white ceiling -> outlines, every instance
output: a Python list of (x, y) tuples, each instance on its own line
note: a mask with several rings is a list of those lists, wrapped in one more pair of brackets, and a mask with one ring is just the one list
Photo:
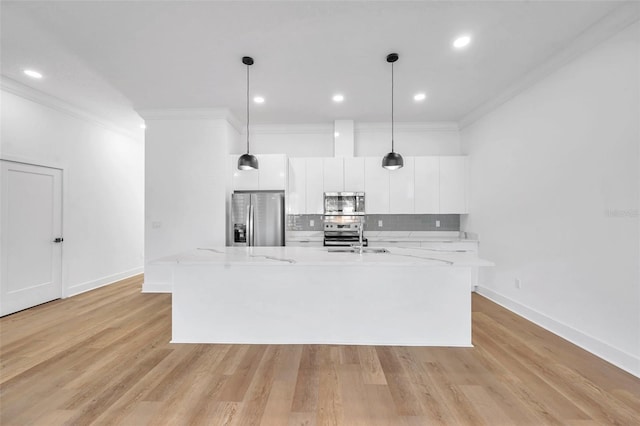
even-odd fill
[[(342, 2), (204, 1), (77, 1), (1, 2), (1, 74), (71, 102), (128, 127), (140, 122), (133, 109), (229, 107), (238, 118), (245, 121), (246, 67), (240, 62), (243, 55), (253, 56), (256, 64), (251, 67), (252, 93), (266, 97), (264, 105), (251, 104), (253, 123), (327, 123), (337, 119), (352, 119), (365, 122), (390, 120), (390, 66), (385, 60), (387, 53), (396, 52), (401, 56), (395, 67), (396, 87), (395, 116), (397, 121), (458, 121), (570, 46), (595, 24), (622, 6), (618, 1), (497, 1), (450, 2), (402, 1)], [(451, 41), (462, 32), (473, 35), (472, 45), (462, 51), (453, 51)], [(21, 74), (27, 66), (41, 71), (46, 77), (36, 82)], [(424, 103), (413, 102), (413, 93), (424, 91), (428, 97)], [(341, 104), (334, 104), (330, 97), (340, 91), (347, 99)]]

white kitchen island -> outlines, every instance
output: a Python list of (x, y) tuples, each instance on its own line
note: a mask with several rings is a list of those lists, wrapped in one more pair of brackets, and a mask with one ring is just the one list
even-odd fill
[(475, 253), (435, 253), (417, 248), (392, 248), (386, 253), (333, 253), (322, 247), (222, 247), (198, 249), (158, 260), (154, 263), (170, 266), (173, 272), (172, 307), (172, 341), (177, 343), (309, 344), (401, 345), (412, 346), (471, 346), (471, 270), (480, 266), (493, 266), (491, 262), (478, 259)]

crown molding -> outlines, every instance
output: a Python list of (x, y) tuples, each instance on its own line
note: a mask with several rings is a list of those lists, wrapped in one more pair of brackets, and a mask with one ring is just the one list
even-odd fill
[(464, 116), (459, 122), (459, 128), (463, 129), (539, 82), (579, 56), (640, 20), (640, 3), (630, 1), (623, 4), (585, 30), (575, 38), (571, 43), (531, 71), (525, 74), (523, 78), (511, 85), (497, 96), (479, 106)]
[[(399, 132), (410, 133), (415, 133), (436, 131), (441, 132), (458, 132), (459, 128), (458, 123), (454, 122), (395, 122), (394, 125), (395, 130)], [(354, 127), (355, 132), (362, 133), (370, 133), (391, 130), (391, 122), (375, 122), (371, 123), (356, 123)]]
[(86, 122), (93, 124), (135, 140), (143, 142), (144, 138), (137, 134), (89, 112), (60, 98), (46, 93), (5, 76), (1, 74), (0, 79), (0, 88), (1, 90), (50, 108)]
[(228, 108), (165, 108), (161, 109), (144, 109), (136, 110), (139, 115), (145, 120), (192, 120), (211, 119), (215, 120), (219, 119), (226, 120), (236, 131), (241, 131), (242, 127), (242, 123), (231, 112)]
[(251, 125), (250, 132), (254, 134), (327, 134), (332, 136), (334, 131), (334, 125), (332, 124), (265, 124)]

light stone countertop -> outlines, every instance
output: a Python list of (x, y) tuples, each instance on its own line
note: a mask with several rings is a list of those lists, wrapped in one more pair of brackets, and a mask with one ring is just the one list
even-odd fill
[[(364, 235), (369, 241), (376, 242), (386, 241), (403, 242), (478, 242), (478, 239), (468, 238), (461, 238), (461, 233), (456, 231), (445, 231), (441, 232), (435, 231), (365, 231)], [(286, 235), (286, 241), (296, 242), (307, 241), (323, 241), (323, 231), (288, 231)]]
[(389, 248), (387, 253), (355, 253), (331, 252), (325, 247), (288, 247), (224, 247), (200, 248), (186, 252), (158, 259), (151, 263), (158, 265), (195, 265), (202, 264), (232, 266), (273, 266), (277, 265), (306, 266), (312, 265), (317, 266), (350, 266), (365, 265), (373, 267), (388, 266), (460, 266), (465, 267), (494, 266), (493, 262), (478, 258), (476, 253), (470, 252), (441, 252), (435, 253), (427, 249), (417, 248), (405, 248), (395, 247)]

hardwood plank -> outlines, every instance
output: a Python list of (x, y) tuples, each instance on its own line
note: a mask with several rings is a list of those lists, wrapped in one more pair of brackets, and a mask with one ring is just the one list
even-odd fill
[(68, 299), (60, 300), (0, 318), (0, 425), (48, 424), (155, 425), (174, 424), (197, 425), (368, 425), (551, 425), (640, 424), (640, 380), (479, 296), (473, 295), (473, 348), (447, 348), (302, 345), (171, 345), (171, 295), (140, 293), (142, 277), (135, 277)]

